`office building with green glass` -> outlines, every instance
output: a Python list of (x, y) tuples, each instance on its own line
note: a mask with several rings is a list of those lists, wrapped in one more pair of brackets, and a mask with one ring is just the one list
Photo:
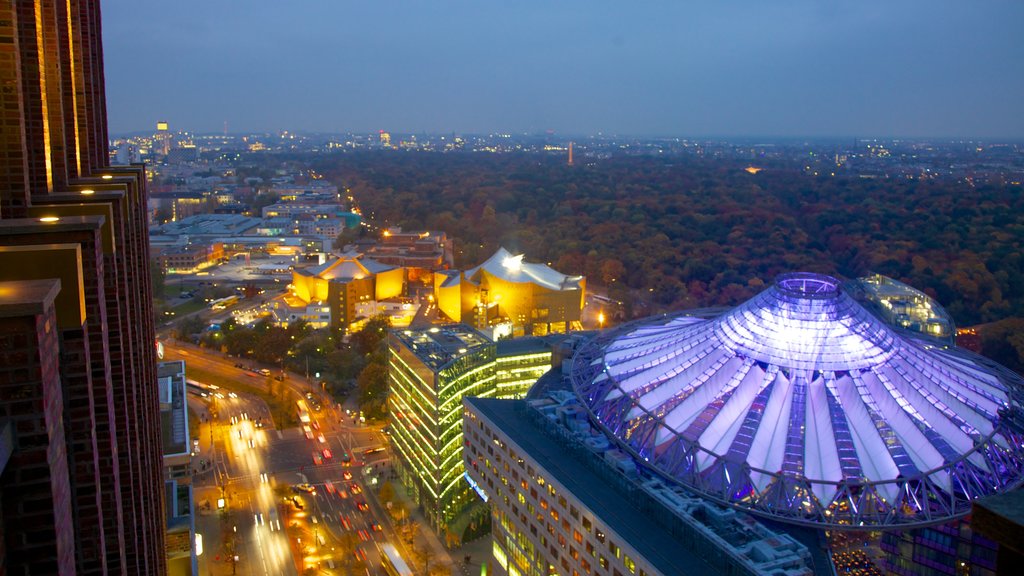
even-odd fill
[[(440, 534), (461, 538), (473, 518), (472, 504), (480, 502), (465, 479), (462, 458), (462, 397), (522, 398), (536, 379), (551, 367), (551, 345), (543, 338), (523, 338), (496, 342), (467, 325), (454, 324), (392, 331), (389, 340), (389, 416), (391, 427), (390, 441), (395, 455), (395, 468), (408, 493), (420, 507), (432, 528)], [(486, 517), (486, 509), (480, 506), (481, 517)]]

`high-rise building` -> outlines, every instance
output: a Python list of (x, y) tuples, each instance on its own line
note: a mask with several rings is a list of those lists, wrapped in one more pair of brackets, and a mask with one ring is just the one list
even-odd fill
[[(712, 566), (710, 572), (792, 574), (802, 573), (993, 574), (996, 544), (971, 533), (965, 518), (978, 498), (1013, 491), (1024, 483), (1024, 379), (989, 360), (882, 320), (844, 291), (842, 283), (828, 276), (800, 273), (781, 276), (773, 286), (733, 309), (711, 317), (680, 313), (627, 324), (583, 342), (560, 371), (551, 370), (519, 405), (487, 399), (465, 400), (464, 457), (468, 478), (491, 506), (494, 558), (505, 574), (679, 574), (702, 568), (684, 562), (687, 553)], [(657, 530), (635, 529), (637, 514)], [(680, 551), (677, 557), (663, 558), (665, 548)]]
[(96, 0), (73, 0), (69, 2), (0, 2), (0, 70), (5, 88), (0, 94), (6, 117), (0, 137), (0, 419), (0, 574), (165, 574), (163, 492), (154, 336), (146, 225), (146, 182), (144, 166), (109, 166), (99, 4)]
[(154, 151), (159, 154), (166, 157), (171, 152), (171, 143), (172, 137), (169, 131), (169, 124), (165, 121), (157, 122), (157, 131), (154, 137)]
[(389, 390), (388, 403), (391, 432), (390, 439), (396, 459), (396, 469), (402, 482), (422, 509), (426, 519), (435, 530), (442, 533), (472, 499), (462, 476), (461, 454), (462, 436), (461, 400), (465, 396), (493, 396), (495, 389), (495, 345), (490, 339), (465, 325), (447, 325), (428, 329), (393, 331), (389, 339)]
[(550, 342), (537, 337), (494, 342), (484, 335), (465, 325), (447, 325), (427, 328), (392, 331), (389, 341), (389, 413), (393, 451), (396, 456), (396, 467), (403, 482), (435, 530), (461, 538), (473, 516), (469, 506), (476, 501), (463, 479), (464, 469), (460, 456), (462, 445), (462, 398), (468, 396), (511, 398), (522, 398), (533, 382), (550, 368), (552, 355)]

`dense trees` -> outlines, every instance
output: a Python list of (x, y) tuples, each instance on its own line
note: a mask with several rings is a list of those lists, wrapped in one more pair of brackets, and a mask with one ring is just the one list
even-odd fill
[(853, 177), (812, 177), (784, 166), (771, 167), (753, 176), (738, 162), (681, 157), (614, 157), (568, 168), (562, 160), (535, 155), (417, 154), (381, 154), (365, 153), (324, 160), (315, 168), (349, 187), (365, 213), (377, 224), (443, 230), (455, 239), (458, 266), (475, 266), (501, 245), (566, 272), (586, 274), (590, 282), (612, 286), (632, 299), (637, 314), (694, 306), (731, 305), (751, 296), (782, 271), (809, 270), (855, 277), (876, 271), (902, 280), (936, 297), (962, 326), (1024, 314), (1024, 263), (1020, 245), (1024, 238), (1024, 199), (1019, 185), (984, 185), (928, 179), (865, 179)]

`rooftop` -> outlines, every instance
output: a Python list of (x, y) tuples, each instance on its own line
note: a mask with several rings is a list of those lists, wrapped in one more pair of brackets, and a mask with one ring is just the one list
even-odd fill
[(190, 450), (188, 434), (187, 411), (187, 406), (185, 394), (185, 363), (181, 361), (159, 362), (157, 368), (159, 395), (161, 406), (160, 412), (161, 422), (161, 436), (163, 448), (163, 455), (168, 456), (186, 453)]
[[(490, 258), (480, 265), (465, 272), (465, 277), (476, 282), (481, 271), (485, 271), (494, 276), (513, 283), (532, 283), (551, 290), (579, 290), (583, 276), (570, 276), (560, 273), (546, 265), (528, 262), (524, 260), (524, 255), (514, 255), (504, 248), (499, 248)], [(446, 285), (459, 280), (459, 274), (455, 273), (448, 276), (445, 282)]]
[(479, 349), (494, 344), (489, 338), (467, 325), (463, 324), (452, 324), (419, 329), (392, 330), (391, 334), (399, 340), (425, 364), (433, 370), (439, 370), (460, 356), (474, 352)]
[[(806, 556), (806, 550), (783, 534), (776, 534), (748, 517), (736, 514), (674, 491), (655, 480), (647, 480), (645, 489), (639, 483), (628, 488), (603, 474), (595, 474), (593, 468), (577, 457), (539, 424), (534, 411), (526, 401), (468, 397), (463, 400), (492, 422), (547, 473), (550, 479), (560, 484), (598, 518), (601, 524), (623, 539), (662, 574), (720, 574), (723, 566), (710, 560), (715, 554), (701, 553), (700, 546), (714, 543), (738, 562), (745, 563), (752, 573), (776, 573), (770, 566), (755, 566), (756, 561), (743, 558), (747, 555), (756, 556), (764, 551), (765, 543), (783, 549), (784, 562), (791, 570), (777, 573), (807, 573), (807, 568), (793, 570), (794, 561)], [(663, 506), (668, 515), (658, 515), (655, 510), (644, 506), (645, 521), (638, 521), (638, 502)]]
[[(571, 374), (577, 395), (612, 440), (663, 475), (714, 500), (791, 522), (862, 529), (933, 524), (967, 514), (973, 498), (1014, 488), (1024, 480), (1020, 401), (1024, 380), (970, 353), (896, 332), (844, 292), (838, 279), (815, 274), (800, 273), (781, 276), (773, 286), (717, 318), (660, 317), (623, 326), (583, 345), (574, 357)], [(930, 502), (942, 493), (941, 506)]]

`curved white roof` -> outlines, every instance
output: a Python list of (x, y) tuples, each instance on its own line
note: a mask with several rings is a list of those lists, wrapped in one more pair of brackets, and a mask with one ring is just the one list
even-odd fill
[(973, 498), (1018, 485), (1024, 474), (1020, 408), (1024, 381), (980, 357), (955, 349), (945, 349), (897, 334), (842, 291), (837, 279), (813, 274), (791, 274), (747, 302), (711, 321), (682, 316), (638, 323), (590, 342), (574, 358), (573, 379), (577, 394), (595, 418), (623, 447), (650, 463), (656, 471), (714, 499), (792, 521), (849, 526), (908, 525), (936, 522), (966, 513)]
[(499, 248), (490, 258), (478, 266), (466, 272), (465, 277), (478, 281), (477, 276), (480, 270), (485, 270), (490, 274), (508, 282), (521, 283), (533, 283), (552, 290), (567, 290), (578, 289), (583, 276), (570, 276), (560, 273), (546, 265), (527, 262), (523, 260), (523, 255), (514, 255), (503, 248)]

